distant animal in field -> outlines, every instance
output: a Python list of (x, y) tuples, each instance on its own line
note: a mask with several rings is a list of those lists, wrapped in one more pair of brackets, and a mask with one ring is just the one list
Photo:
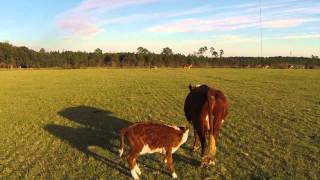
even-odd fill
[(173, 163), (173, 159), (172, 155), (182, 144), (186, 142), (188, 137), (189, 129), (185, 127), (170, 126), (157, 123), (152, 123), (138, 123), (122, 129), (120, 135), (120, 158), (124, 151), (124, 138), (126, 135), (130, 148), (129, 154), (127, 155), (127, 159), (131, 173), (134, 179), (138, 179), (141, 172), (138, 166), (137, 161), (138, 156), (141, 155), (151, 153), (161, 153), (165, 155), (165, 161), (172, 174), (173, 179), (177, 177)]
[(271, 67), (269, 65), (265, 65), (264, 64), (263, 69), (269, 69)]
[(227, 100), (222, 91), (203, 85), (194, 87), (189, 84), (189, 89), (190, 91), (185, 100), (184, 109), (185, 115), (188, 121), (193, 125), (194, 131), (194, 138), (195, 138), (193, 147), (194, 151), (198, 150), (201, 144), (201, 164), (205, 166), (215, 163), (213, 159), (216, 152), (216, 145), (221, 127), (228, 113), (228, 105)]
[(294, 66), (290, 64), (286, 67), (289, 69), (294, 69)]
[(194, 66), (191, 64), (184, 64), (183, 67), (185, 69), (190, 69)]
[(150, 69), (155, 69), (155, 70), (159, 68), (156, 66), (150, 66)]
[(305, 69), (314, 69), (314, 66), (309, 65), (305, 65), (304, 68)]

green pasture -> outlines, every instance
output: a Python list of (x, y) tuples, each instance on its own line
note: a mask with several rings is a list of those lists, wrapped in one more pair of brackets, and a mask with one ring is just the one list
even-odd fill
[[(174, 154), (174, 162), (179, 179), (185, 179), (306, 179), (320, 179), (320, 70), (231, 69), (159, 69), (155, 70), (145, 69), (85, 69), (83, 70), (30, 70), (0, 71), (0, 179), (127, 179), (131, 178), (125, 158), (119, 158), (118, 153), (119, 142), (118, 137), (119, 129), (133, 122), (158, 121), (170, 124), (188, 125), (183, 112), (184, 100), (188, 92), (188, 84), (207, 84), (223, 91), (227, 97), (230, 105), (229, 114), (222, 129), (219, 139), (215, 166), (208, 168), (199, 168), (200, 154), (192, 152), (193, 134), (190, 133), (188, 141)], [(141, 156), (138, 163), (142, 172), (141, 179), (171, 179), (170, 174), (166, 167), (160, 154)]]

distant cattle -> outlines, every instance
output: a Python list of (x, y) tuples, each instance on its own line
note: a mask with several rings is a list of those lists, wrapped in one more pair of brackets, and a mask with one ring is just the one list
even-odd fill
[(270, 65), (265, 65), (264, 64), (263, 69), (269, 69), (270, 67)]
[(182, 127), (171, 126), (155, 123), (139, 123), (130, 126), (121, 130), (120, 138), (120, 157), (122, 156), (124, 149), (124, 137), (126, 136), (130, 147), (130, 151), (127, 158), (132, 175), (134, 179), (138, 179), (141, 172), (137, 164), (137, 159), (139, 155), (150, 153), (161, 153), (165, 155), (165, 161), (172, 174), (172, 178), (178, 178), (174, 168), (172, 154), (184, 143), (185, 143), (188, 137), (189, 129)]
[(155, 70), (159, 68), (156, 66), (150, 66), (150, 69), (155, 69)]
[(289, 69), (294, 69), (294, 66), (290, 64), (286, 67)]
[(5, 64), (7, 63), (0, 62), (0, 68), (14, 69), (12, 68), (14, 68), (14, 65), (10, 64)]
[(305, 65), (304, 68), (305, 69), (314, 69), (314, 66), (309, 65)]
[(183, 67), (185, 69), (190, 69), (194, 66), (191, 64), (184, 64)]
[(190, 84), (189, 87), (190, 91), (185, 100), (184, 109), (185, 115), (188, 121), (193, 125), (194, 129), (194, 151), (200, 148), (199, 146), (201, 145), (201, 161), (202, 165), (206, 166), (214, 163), (213, 159), (215, 155), (216, 151), (216, 145), (221, 126), (225, 119), (227, 115), (228, 111), (228, 107), (227, 100), (222, 91), (204, 85), (193, 87)]

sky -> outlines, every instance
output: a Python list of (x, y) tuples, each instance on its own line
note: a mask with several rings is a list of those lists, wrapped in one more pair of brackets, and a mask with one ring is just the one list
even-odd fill
[(192, 54), (202, 46), (213, 47), (217, 50), (223, 49), (226, 56), (303, 56), (320, 55), (320, 0), (45, 0), (30, 0), (26, 1), (16, 0), (0, 0), (0, 42), (7, 41), (14, 45), (27, 47), (37, 50), (44, 47), (47, 51), (60, 50), (86, 51), (90, 52), (97, 48), (101, 49), (105, 52), (136, 52), (137, 48), (141, 46), (153, 52), (158, 53), (165, 47), (170, 47), (175, 53)]

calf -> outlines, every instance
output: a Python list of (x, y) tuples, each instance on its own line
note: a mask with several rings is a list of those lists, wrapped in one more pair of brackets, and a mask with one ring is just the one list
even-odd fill
[(294, 69), (294, 66), (290, 64), (286, 67), (288, 67), (288, 69)]
[(138, 123), (122, 129), (120, 135), (120, 157), (122, 156), (124, 149), (124, 137), (126, 136), (130, 147), (130, 151), (127, 157), (128, 162), (131, 173), (134, 179), (138, 179), (141, 172), (137, 164), (137, 159), (139, 155), (151, 153), (161, 153), (165, 155), (165, 161), (172, 174), (173, 178), (177, 178), (174, 167), (172, 155), (182, 144), (186, 142), (188, 137), (189, 129), (185, 127), (181, 127), (171, 126), (155, 123), (148, 122), (150, 123)]
[(192, 64), (184, 64), (183, 67), (185, 69), (191, 69), (192, 68)]

